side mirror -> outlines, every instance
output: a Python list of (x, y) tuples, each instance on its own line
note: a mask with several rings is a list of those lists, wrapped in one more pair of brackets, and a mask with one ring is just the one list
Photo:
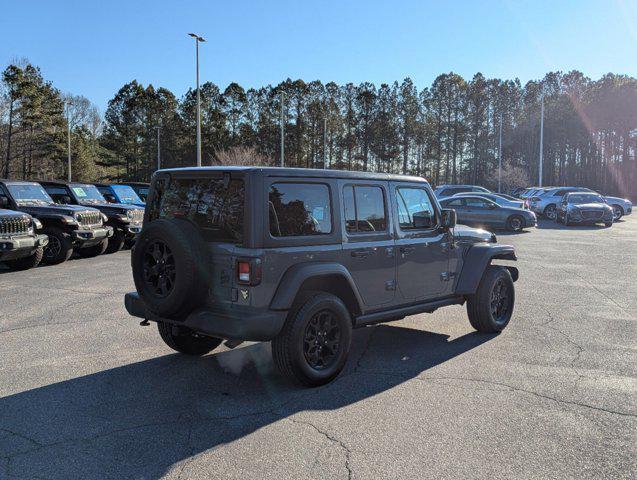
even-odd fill
[(488, 209), (492, 210), (497, 208), (497, 205), (495, 204), (490, 203), (489, 205), (488, 203)]
[(451, 229), (455, 227), (457, 223), (457, 215), (455, 209), (443, 209), (441, 219), (441, 226), (446, 229)]
[(9, 205), (9, 201), (8, 197), (4, 195), (0, 195), (0, 207), (8, 207)]
[(432, 216), (430, 212), (426, 211), (420, 212), (415, 212), (412, 217), (413, 225), (414, 228), (432, 228)]

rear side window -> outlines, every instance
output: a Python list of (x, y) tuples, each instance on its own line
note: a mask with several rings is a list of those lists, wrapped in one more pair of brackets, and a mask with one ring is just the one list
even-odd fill
[[(190, 220), (202, 229), (205, 238), (210, 241), (223, 241), (240, 243), (243, 239), (244, 209), (245, 192), (243, 180), (233, 179), (226, 185), (221, 178), (209, 178), (187, 179), (177, 178), (171, 180), (163, 192), (159, 206), (159, 218), (185, 218)], [(154, 212), (150, 211), (150, 218), (155, 218)], [(158, 205), (151, 205), (151, 209), (156, 209)]]
[(328, 186), (324, 184), (302, 183), (275, 183), (270, 187), (269, 198), (269, 212), (270, 234), (274, 237), (286, 237), (328, 234), (332, 232), (332, 222), (330, 194)]
[(452, 207), (461, 207), (463, 204), (463, 200), (461, 199), (456, 199), (445, 203), (445, 206)]
[(346, 232), (351, 233), (383, 232), (387, 230), (387, 226), (385, 202), (384, 196), (382, 188), (375, 186), (368, 186), (357, 185), (353, 186), (345, 186), (343, 191), (344, 197), (344, 209), (346, 225)]

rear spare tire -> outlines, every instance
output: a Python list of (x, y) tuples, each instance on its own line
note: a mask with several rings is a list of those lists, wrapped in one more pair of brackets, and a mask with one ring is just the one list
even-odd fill
[(205, 242), (197, 228), (186, 219), (158, 219), (145, 227), (138, 238), (131, 258), (134, 282), (139, 295), (150, 311), (160, 316), (169, 317), (185, 316), (193, 310), (204, 303), (211, 279), (209, 272), (210, 261)]

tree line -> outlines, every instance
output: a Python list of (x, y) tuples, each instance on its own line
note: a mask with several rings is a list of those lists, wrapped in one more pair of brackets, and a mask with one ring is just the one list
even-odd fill
[[(544, 102), (543, 185), (585, 185), (608, 193), (637, 194), (637, 78), (610, 73), (595, 81), (577, 71), (547, 73), (543, 79), (522, 84), (519, 80), (489, 79), (478, 73), (469, 81), (454, 73), (440, 74), (429, 87), (418, 89), (410, 79), (377, 86), (367, 81), (358, 85), (287, 80), (277, 85), (246, 89), (234, 82), (222, 90), (210, 81), (200, 85), (203, 165), (232, 164), (280, 164), (280, 124), (284, 125), (285, 166), (390, 172), (424, 176), (434, 184), (467, 183), (496, 187), (499, 154), (503, 161), (503, 183), (505, 188), (537, 183), (540, 152), (540, 109)], [(167, 89), (132, 81), (119, 88), (102, 117), (85, 97), (64, 95), (43, 77), (39, 69), (25, 61), (10, 65), (3, 72), (0, 90), (0, 128), (1, 176), (20, 178), (65, 178), (67, 129), (70, 125), (74, 179), (82, 181), (109, 180), (148, 180), (156, 168), (158, 127), (162, 167), (190, 166), (196, 163), (196, 91), (192, 88), (180, 98)]]

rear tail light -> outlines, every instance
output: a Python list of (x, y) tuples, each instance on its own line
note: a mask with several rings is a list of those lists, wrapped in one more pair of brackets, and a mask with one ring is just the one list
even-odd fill
[(238, 279), (240, 283), (244, 283), (249, 284), (251, 279), (250, 263), (245, 261), (239, 261), (238, 264)]
[(242, 259), (237, 262), (237, 279), (239, 284), (250, 285), (257, 285), (261, 282), (262, 272), (262, 268), (261, 259), (254, 258), (252, 259)]

